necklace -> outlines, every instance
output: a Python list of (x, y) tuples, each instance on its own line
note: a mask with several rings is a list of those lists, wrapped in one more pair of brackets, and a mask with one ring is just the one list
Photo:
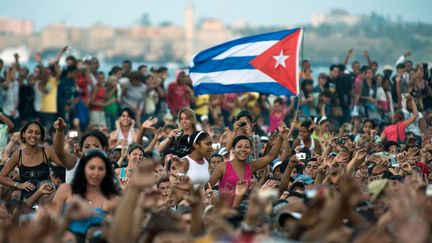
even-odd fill
[(31, 159), (34, 159), (34, 157), (37, 153), (37, 151), (33, 154), (28, 153), (28, 151), (26, 151), (26, 155)]

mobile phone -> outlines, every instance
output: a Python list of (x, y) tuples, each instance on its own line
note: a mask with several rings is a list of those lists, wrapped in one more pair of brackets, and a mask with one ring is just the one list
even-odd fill
[(345, 140), (343, 138), (339, 138), (336, 140), (336, 144), (339, 145), (344, 145), (345, 144)]
[(68, 137), (73, 138), (78, 137), (78, 131), (74, 130), (70, 131), (69, 130)]
[(306, 189), (305, 192), (306, 197), (310, 199), (315, 197), (317, 194), (317, 189)]
[(296, 155), (297, 159), (301, 160), (305, 160), (306, 158), (306, 153), (296, 153)]
[(219, 143), (215, 143), (217, 144), (212, 144), (213, 151), (214, 150), (219, 150), (221, 148), (221, 144)]

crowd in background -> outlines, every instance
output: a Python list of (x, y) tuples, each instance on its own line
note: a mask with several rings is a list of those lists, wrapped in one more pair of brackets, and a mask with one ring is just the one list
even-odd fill
[[(135, 66), (128, 60), (106, 72), (101, 70), (98, 58), (80, 59), (73, 56), (64, 57), (67, 47), (46, 64), (40, 54), (35, 55), (36, 66), (31, 70), (20, 62), (18, 54), (14, 63), (6, 67), (0, 59), (0, 149), (1, 153), (0, 190), (0, 239), (5, 242), (195, 242), (285, 242), (289, 241), (346, 242), (431, 242), (432, 194), (431, 178), (432, 154), (432, 91), (431, 72), (427, 64), (415, 64), (407, 58), (412, 54), (407, 51), (391, 65), (381, 66), (364, 50), (365, 62), (355, 61), (347, 68), (354, 51), (350, 49), (341, 64), (330, 65), (329, 73), (319, 73), (315, 81), (311, 63), (305, 59), (301, 64), (300, 83), (301, 91), (298, 97), (275, 96), (252, 92), (194, 96), (192, 82), (186, 70), (176, 71), (174, 80), (168, 80), (168, 68), (162, 67)], [(63, 68), (58, 63), (63, 57), (67, 61)]]

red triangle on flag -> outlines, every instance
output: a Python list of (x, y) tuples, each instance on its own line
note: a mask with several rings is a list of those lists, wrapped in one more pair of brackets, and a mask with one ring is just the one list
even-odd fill
[(298, 61), (298, 49), (300, 48), (299, 43), (301, 36), (301, 31), (300, 29), (285, 37), (268, 49), (253, 59), (250, 63), (252, 66), (264, 73), (288, 89), (292, 94), (298, 94), (298, 77), (297, 73)]

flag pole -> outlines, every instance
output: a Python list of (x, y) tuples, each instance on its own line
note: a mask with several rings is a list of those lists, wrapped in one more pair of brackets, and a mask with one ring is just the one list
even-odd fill
[[(302, 64), (304, 59), (304, 35), (305, 27), (301, 27), (302, 31), (302, 35), (300, 57), (301, 61), (300, 64)], [(300, 89), (297, 96), (296, 95), (297, 103), (297, 104), (294, 116), (294, 121), (297, 121), (300, 104), (300, 97), (302, 93), (302, 92)], [(300, 77), (298, 81), (299, 82), (301, 82)], [(299, 77), (299, 74), (296, 75)], [(300, 84), (299, 86), (301, 86)]]

